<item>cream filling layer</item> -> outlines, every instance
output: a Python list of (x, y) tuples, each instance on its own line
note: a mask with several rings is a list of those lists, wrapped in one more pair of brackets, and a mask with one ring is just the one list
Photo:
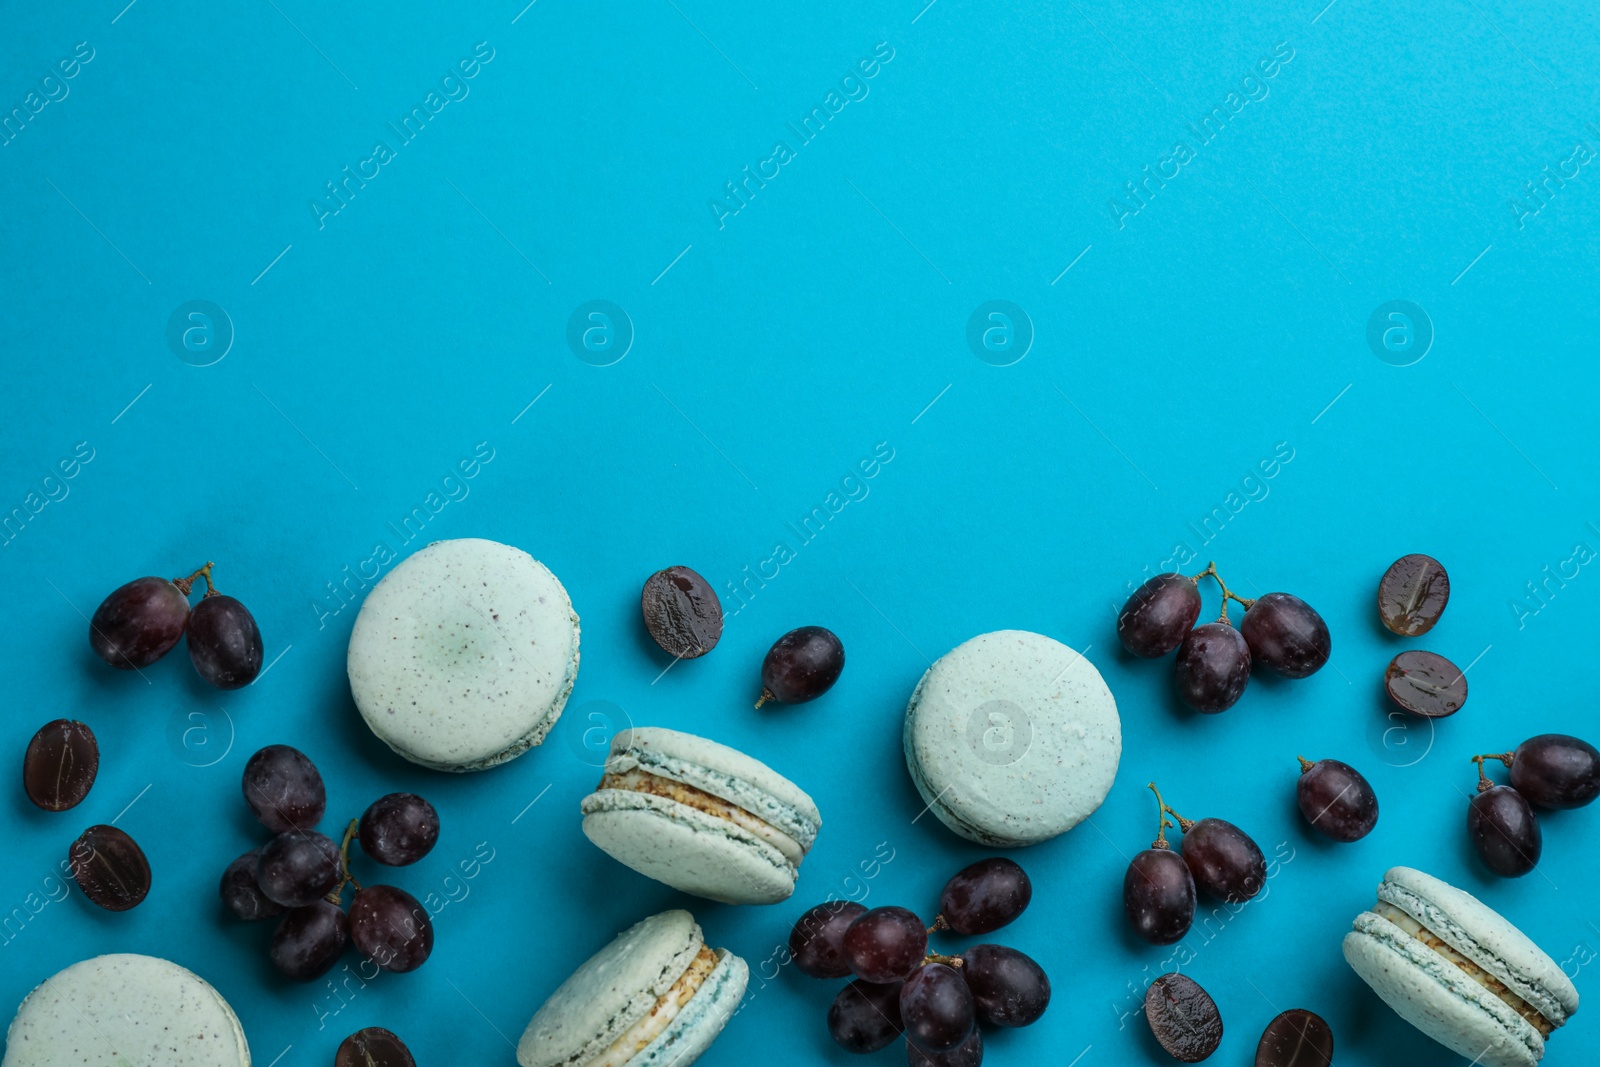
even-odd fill
[(702, 944), (698, 954), (681, 977), (657, 1002), (646, 1016), (619, 1037), (596, 1058), (586, 1062), (582, 1067), (622, 1067), (663, 1033), (720, 962), (714, 950)]
[(793, 866), (799, 867), (805, 852), (794, 838), (744, 808), (692, 786), (635, 768), (621, 773), (605, 773), (597, 788), (639, 792), (670, 799), (736, 825), (775, 847)]
[(1382, 900), (1374, 907), (1373, 912), (1398, 927), (1442, 956), (1496, 996), (1527, 1021), (1545, 1038), (1549, 1038), (1556, 1027), (1535, 1008), (1508, 988), (1496, 978), (1459, 953), (1413, 917), (1395, 905)]

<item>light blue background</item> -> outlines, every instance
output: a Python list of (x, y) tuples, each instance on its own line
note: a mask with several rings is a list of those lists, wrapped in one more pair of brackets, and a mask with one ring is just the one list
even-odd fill
[[(104, 765), (78, 810), (34, 811), (15, 783), (1, 807), (0, 909), (43, 893), (69, 842), (88, 824), (118, 819), (149, 853), (156, 887), (131, 913), (112, 915), (81, 898), (49, 904), (0, 947), (0, 1004), (62, 967), (103, 951), (152, 953), (204, 974), (228, 997), (266, 1066), (326, 1064), (339, 1040), (375, 1023), (401, 1032), (423, 1064), (501, 1063), (541, 1000), (584, 957), (643, 915), (687, 904), (764, 977), (706, 1064), (848, 1062), (822, 1020), (836, 986), (778, 967), (773, 951), (803, 908), (829, 894), (932, 911), (947, 874), (981, 855), (920, 812), (898, 750), (905, 699), (932, 657), (997, 628), (1035, 629), (1087, 651), (1119, 698), (1127, 746), (1113, 795), (1089, 825), (1019, 856), (1037, 885), (1032, 909), (996, 938), (1034, 954), (1057, 991), (1034, 1029), (995, 1037), (989, 1063), (1167, 1063), (1134, 1013), (1143, 982), (1172, 966), (1123, 930), (1122, 869), (1153, 833), (1150, 779), (1190, 818), (1217, 814), (1245, 827), (1279, 866), (1266, 898), (1183, 944), (1228, 1026), (1216, 1063), (1245, 1063), (1275, 1010), (1304, 1005), (1326, 1015), (1346, 1065), (1461, 1063), (1399, 1022), (1352, 976), (1338, 941), (1390, 864), (1422, 867), (1480, 894), (1574, 972), (1586, 996), (1599, 949), (1594, 810), (1545, 818), (1545, 860), (1518, 881), (1489, 876), (1463, 834), (1469, 757), (1550, 729), (1592, 735), (1598, 577), (1566, 563), (1567, 578), (1523, 599), (1582, 546), (1599, 549), (1593, 396), (1599, 206), (1591, 165), (1518, 213), (1510, 200), (1599, 137), (1597, 18), (1590, 5), (1444, 0), (1395, 9), (1369, 0), (1142, 6), (1104, 2), (877, 1), (815, 9), (650, 0), (455, 8), (253, 0), (14, 5), (2, 13), (0, 104), (9, 113), (82, 40), (94, 49), (51, 102), (0, 150), (5, 331), (1, 512), (59, 497), (0, 547), (13, 767), (34, 730), (52, 717), (86, 720), (98, 732)], [(488, 774), (457, 779), (411, 766), (364, 729), (343, 673), (353, 607), (330, 594), (382, 541), (406, 555), (427, 539), (482, 535), (519, 545), (562, 578), (583, 620), (583, 664), (566, 718), (545, 747)], [(318, 761), (329, 786), (330, 828), (396, 788), (429, 796), (444, 836), (426, 861), (391, 877), (414, 894), (455, 897), (438, 916), (435, 957), (414, 975), (387, 975), (337, 1000), (325, 986), (282, 982), (265, 961), (269, 929), (226, 922), (214, 897), (217, 877), (261, 836), (238, 797), (244, 760), (263, 744), (291, 743)], [(827, 823), (792, 902), (767, 909), (692, 902), (617, 865), (580, 835), (577, 803), (598, 778), (584, 736), (592, 714), (699, 731), (767, 759), (818, 799)], [(1174, 707), (1167, 663), (1131, 662), (1116, 649), (1113, 607), (1180, 542), (1246, 594), (1285, 589), (1328, 618), (1335, 654), (1307, 682), (1257, 681), (1233, 711), (1197, 718)], [(204, 687), (177, 651), (143, 677), (111, 671), (89, 652), (83, 616), (116, 584), (214, 561), (223, 589), (257, 612), (271, 670), (247, 690)], [(670, 664), (641, 634), (636, 595), (650, 571), (684, 562), (720, 588), (765, 565), (780, 540), (795, 549), (705, 660)], [(843, 679), (826, 699), (753, 712), (762, 651), (779, 633), (806, 622), (836, 629), (850, 651)], [(1383, 805), (1367, 840), (1335, 847), (1303, 827), (1293, 803), (1296, 753), (1356, 764)], [(1378, 682), (1390, 656), (1425, 646), (1472, 668), (1466, 710), (1436, 728), (1387, 720)], [(486, 41), (494, 59), (321, 230), (309, 203)], [(1381, 631), (1372, 610), (1376, 579), (1394, 557), (1426, 550), (1455, 582), (1448, 615), (1431, 635), (1401, 642)], [(1009, 368), (977, 359), (966, 343), (967, 317), (981, 302), (1008, 299), (1027, 310), (1032, 351)], [(1380, 361), (1365, 340), (1378, 305), (1405, 298), (1426, 310), (1431, 350), (1407, 368)], [(632, 350), (597, 368), (568, 350), (567, 317), (602, 298), (632, 319)], [(176, 308), (210, 300), (231, 319), (235, 339), (220, 362), (186, 364), (166, 344)], [(894, 53), (819, 136), (800, 145), (786, 125), (818, 107), (881, 41)], [(494, 458), (403, 546), (391, 527), (483, 442)], [(1196, 155), (1120, 227), (1107, 202), (1185, 140)], [(1208, 145), (1196, 125), (1280, 44), (1294, 51)], [(877, 443), (894, 451), (808, 545), (787, 526), (824, 505)], [(782, 138), (795, 156), (734, 216), (708, 205)], [(1600, 1042), (1600, 1008), (1556, 1034), (1548, 1063), (1577, 1064)], [(94, 457), (69, 482), (43, 481), (81, 441)], [(1276, 448), (1293, 452), (1270, 480), (1244, 481)]]

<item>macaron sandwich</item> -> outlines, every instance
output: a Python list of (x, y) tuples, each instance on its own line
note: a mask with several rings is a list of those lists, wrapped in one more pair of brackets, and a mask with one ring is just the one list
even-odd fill
[(697, 736), (661, 728), (632, 728), (615, 735), (598, 789), (581, 801), (584, 833), (602, 850), (639, 873), (691, 894), (726, 903), (771, 904), (792, 895), (801, 863), (820, 830), (821, 816), (810, 796), (768, 766), (727, 746)]
[(1423, 872), (1397, 866), (1386, 873), (1374, 907), (1358, 916), (1343, 941), (1343, 952), (1351, 967), (1395, 1012), (1425, 1034), (1480, 1067), (1532, 1067), (1543, 1058), (1546, 1040), (1577, 1011), (1580, 996), (1559, 965), (1507, 920), (1469, 894)]
[(620, 934), (569, 977), (536, 1012), (519, 1041), (516, 1058), (521, 1067), (687, 1067), (711, 1045), (738, 1007), (748, 981), (748, 966), (738, 956), (706, 946), (701, 929), (687, 911), (673, 910), (650, 917)]

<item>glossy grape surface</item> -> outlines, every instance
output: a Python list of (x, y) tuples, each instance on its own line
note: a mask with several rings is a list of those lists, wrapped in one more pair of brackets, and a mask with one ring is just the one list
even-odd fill
[(149, 893), (152, 883), (151, 869), (142, 848), (125, 832), (111, 825), (90, 826), (70, 847), (68, 855), (69, 870), (86, 897), (96, 905), (110, 911), (126, 911), (140, 904)]
[(1505, 877), (1521, 877), (1537, 866), (1542, 850), (1542, 832), (1531, 806), (1520, 792), (1510, 786), (1495, 786), (1475, 795), (1469, 803), (1467, 826), (1469, 837), (1480, 857), (1492, 871)]
[(260, 849), (253, 849), (236, 858), (226, 869), (221, 879), (219, 891), (222, 901), (230, 913), (241, 920), (254, 921), (275, 917), (283, 913), (285, 909), (262, 893), (256, 878)]
[(716, 646), (723, 632), (724, 616), (720, 601), (710, 583), (693, 569), (674, 565), (652, 574), (644, 585), (641, 596), (641, 608), (647, 630), (652, 638), (663, 650), (677, 658), (699, 658)]
[(790, 704), (810, 701), (824, 694), (835, 684), (845, 664), (845, 652), (841, 641), (834, 633), (820, 626), (805, 626), (789, 632), (776, 641), (765, 656), (761, 672), (764, 698)]
[(430, 955), (434, 944), (434, 931), (430, 916), (418, 901), (406, 891), (387, 885), (368, 885), (357, 892), (351, 903), (349, 919), (351, 938), (359, 950), (382, 969), (394, 972), (408, 972), (422, 965)]
[(393, 1033), (381, 1027), (369, 1027), (348, 1036), (340, 1045), (336, 1053), (334, 1067), (415, 1067), (415, 1061), (406, 1045)]
[(881, 985), (858, 979), (845, 986), (835, 998), (828, 1012), (827, 1023), (830, 1035), (844, 1050), (855, 1053), (867, 1053), (877, 1051), (893, 1043), (903, 1031), (899, 1000), (902, 984), (898, 981)]
[(438, 840), (440, 826), (437, 812), (431, 804), (422, 797), (409, 793), (390, 793), (373, 802), (359, 820), (359, 841), (364, 852), (379, 863), (392, 866), (402, 866), (416, 863), (429, 853)]
[(964, 1042), (976, 1024), (976, 1015), (971, 991), (956, 969), (944, 963), (932, 962), (919, 967), (904, 983), (900, 995), (900, 1008), (907, 1038), (927, 1052), (950, 1052)]
[(1170, 973), (1155, 979), (1147, 989), (1144, 1004), (1146, 1020), (1154, 1036), (1168, 1054), (1185, 1063), (1201, 1062), (1215, 1052), (1222, 1039), (1223, 1023), (1213, 999), (1193, 980), (1179, 973)]
[(1510, 765), (1511, 785), (1533, 804), (1550, 809), (1571, 809), (1586, 806), (1600, 796), (1600, 752), (1587, 742), (1573, 736), (1558, 734), (1542, 734), (1526, 740), (1514, 751)]
[(961, 1045), (948, 1052), (934, 1053), (921, 1049), (912, 1041), (906, 1043), (908, 1067), (978, 1067), (982, 1063), (984, 1050), (981, 1031), (975, 1027)]
[(1171, 944), (1185, 936), (1191, 927), (1196, 905), (1196, 886), (1189, 868), (1182, 857), (1169, 849), (1150, 848), (1138, 853), (1130, 863), (1125, 876), (1123, 889), (1125, 910), (1134, 932), (1144, 940), (1157, 945)]
[(325, 814), (326, 801), (325, 786), (318, 770), (308, 757), (288, 745), (270, 745), (259, 750), (247, 761), (242, 778), (242, 787), (245, 800), (259, 822), (275, 834), (292, 829), (313, 829)]
[(181, 639), (190, 614), (188, 599), (172, 581), (157, 577), (143, 577), (121, 586), (105, 598), (97, 608), (90, 622), (89, 639), (94, 652), (111, 666), (121, 669), (134, 669), (148, 666), (164, 656)]
[(927, 950), (927, 931), (921, 919), (907, 909), (895, 905), (868, 910), (847, 928), (843, 941), (843, 950), (854, 974), (870, 982), (885, 983), (902, 980), (920, 965)]
[(1043, 1015), (1050, 1003), (1051, 989), (1048, 977), (1038, 963), (1020, 951), (996, 944), (979, 944), (962, 953), (964, 964), (960, 972), (972, 993), (975, 1011), (979, 1022), (991, 1026), (1013, 1028), (1031, 1025)]
[(830, 901), (806, 910), (794, 924), (788, 941), (791, 958), (802, 973), (818, 979), (842, 978), (851, 974), (851, 966), (844, 953), (843, 940), (848, 927), (867, 911), (864, 905), (851, 901)]
[(1008, 925), (1021, 915), (1031, 901), (1032, 885), (1027, 875), (1017, 863), (1005, 857), (993, 857), (978, 861), (961, 870), (948, 881), (941, 895), (939, 913), (952, 931), (965, 935), (984, 934)]
[(1258, 845), (1236, 825), (1221, 819), (1206, 817), (1184, 831), (1181, 849), (1183, 857), (1193, 876), (1198, 889), (1230, 903), (1240, 903), (1256, 896), (1266, 882), (1266, 862)]
[(274, 932), (269, 951), (269, 959), (281, 973), (295, 981), (310, 982), (333, 968), (348, 941), (348, 921), (342, 909), (326, 900), (319, 900), (307, 906), (294, 908), (285, 914)]
[(1178, 695), (1189, 706), (1205, 713), (1218, 713), (1232, 707), (1242, 695), (1249, 681), (1251, 662), (1250, 650), (1240, 631), (1228, 623), (1219, 621), (1202, 625), (1189, 632), (1179, 647), (1174, 672)]
[(1444, 568), (1436, 559), (1422, 554), (1410, 554), (1395, 561), (1381, 579), (1377, 597), (1380, 619), (1387, 629), (1402, 636), (1419, 636), (1428, 631), (1437, 623), (1448, 603), (1450, 592), (1450, 581)]
[(1153, 576), (1131, 595), (1118, 616), (1117, 631), (1123, 646), (1134, 655), (1150, 658), (1162, 656), (1178, 648), (1198, 618), (1202, 604), (1197, 581), (1175, 572)]
[(309, 905), (333, 890), (342, 880), (342, 863), (338, 846), (327, 836), (313, 830), (292, 830), (278, 834), (260, 851), (257, 867), (257, 884), (267, 898), (287, 908), (299, 908)]
[(214, 686), (227, 690), (240, 688), (252, 682), (260, 672), (263, 659), (263, 643), (256, 621), (243, 604), (231, 596), (209, 593), (191, 611), (188, 627), (188, 647), (192, 664), (201, 677)]
[(1335, 841), (1353, 842), (1367, 835), (1376, 826), (1379, 815), (1378, 800), (1369, 782), (1351, 766), (1340, 761), (1325, 759), (1315, 763), (1303, 771), (1297, 782), (1297, 800), (1300, 811), (1307, 822)]
[(99, 753), (97, 741), (91, 729), (83, 723), (59, 718), (40, 728), (29, 742), (23, 760), (23, 789), (32, 803), (46, 811), (59, 812), (73, 808), (84, 800), (95, 782), (99, 766)]
[(1239, 629), (1249, 647), (1253, 661), (1284, 677), (1302, 679), (1314, 673), (1326, 663), (1331, 652), (1331, 637), (1323, 618), (1304, 601), (1290, 594), (1275, 592), (1258, 597), (1246, 613)]
[(1333, 1030), (1323, 1018), (1305, 1009), (1291, 1009), (1276, 1016), (1265, 1029), (1258, 1045), (1254, 1063), (1256, 1067), (1332, 1067), (1334, 1048)]
[(1442, 718), (1453, 714), (1463, 706), (1469, 693), (1465, 673), (1443, 656), (1424, 650), (1407, 650), (1394, 657), (1385, 673), (1385, 690), (1397, 705), (1414, 714), (1430, 718)]

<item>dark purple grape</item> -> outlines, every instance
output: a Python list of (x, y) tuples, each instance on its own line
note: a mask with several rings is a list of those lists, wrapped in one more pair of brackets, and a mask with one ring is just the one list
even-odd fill
[(694, 570), (683, 566), (673, 566), (657, 572), (646, 581), (641, 596), (642, 611), (647, 631), (659, 647), (676, 658), (697, 658), (709, 652), (719, 641), (723, 631), (724, 619), (720, 601), (710, 583)]
[(414, 896), (396, 887), (382, 884), (365, 886), (356, 893), (350, 908), (350, 934), (357, 948), (381, 969), (394, 972), (409, 972), (421, 966), (432, 952), (434, 932), (430, 916)]
[(151, 871), (147, 858), (136, 842), (122, 830), (110, 825), (96, 825), (88, 828), (69, 848), (68, 861), (70, 871), (87, 898), (99, 907), (116, 912), (127, 911), (144, 901), (151, 887)]
[(259, 822), (275, 834), (292, 829), (313, 829), (325, 814), (326, 798), (324, 783), (317, 769), (310, 759), (294, 748), (282, 744), (263, 747), (246, 762), (242, 778), (243, 793), (247, 803)]
[(1447, 717), (1460, 709), (1467, 698), (1468, 688), (1465, 674), (1446, 658), (1426, 650), (1409, 650), (1395, 656), (1385, 671), (1385, 688), (1391, 699), (1402, 708), (1416, 715), (1431, 718)]
[(900, 995), (900, 1010), (907, 1038), (926, 1051), (938, 1053), (951, 1051), (963, 1043), (977, 1023), (972, 993), (956, 968), (943, 963), (933, 962), (921, 966), (905, 980)]
[(768, 700), (791, 704), (810, 701), (826, 693), (836, 682), (845, 664), (845, 653), (840, 638), (821, 626), (805, 626), (791, 631), (778, 639), (769, 650), (763, 662), (761, 673), (763, 687), (757, 707)]
[(1525, 797), (1513, 787), (1497, 785), (1476, 794), (1469, 803), (1467, 826), (1469, 837), (1483, 861), (1494, 872), (1505, 877), (1520, 877), (1535, 868), (1542, 851), (1542, 832), (1534, 812)]
[(901, 907), (889, 906), (872, 909), (853, 921), (846, 931), (842, 942), (844, 954), (854, 974), (870, 982), (887, 983), (904, 979), (922, 963), (927, 947), (927, 933), (924, 924), (913, 912)]
[(906, 1043), (908, 1067), (979, 1067), (983, 1058), (983, 1041), (980, 1029), (974, 1027), (964, 1042), (951, 1051), (940, 1053), (931, 1053), (920, 1048), (912, 1041)]
[(1446, 607), (1450, 593), (1450, 583), (1446, 571), (1438, 561), (1426, 555), (1410, 554), (1395, 561), (1381, 579), (1377, 597), (1380, 619), (1387, 629), (1398, 635), (1412, 637), (1426, 633), (1436, 624)]
[(850, 925), (867, 911), (864, 905), (851, 901), (830, 901), (811, 908), (796, 921), (790, 935), (789, 946), (791, 957), (801, 972), (814, 978), (827, 979), (847, 977), (851, 972), (851, 965), (844, 955), (843, 938)]
[(1134, 655), (1150, 658), (1162, 656), (1178, 648), (1198, 618), (1202, 604), (1197, 580), (1174, 572), (1153, 576), (1131, 595), (1118, 616), (1117, 631), (1123, 646)]
[(1249, 681), (1252, 654), (1240, 631), (1227, 622), (1218, 621), (1202, 625), (1189, 632), (1179, 647), (1174, 672), (1178, 695), (1189, 706), (1206, 713), (1218, 713), (1232, 707), (1242, 695)]
[(1266, 862), (1258, 845), (1234, 824), (1217, 818), (1206, 818), (1183, 827), (1182, 855), (1192, 874), (1197, 888), (1230, 903), (1240, 903), (1255, 897), (1264, 885), (1266, 878)]
[(381, 1027), (369, 1027), (348, 1036), (338, 1047), (333, 1067), (415, 1067), (415, 1061), (407, 1047), (395, 1034)]
[(220, 885), (220, 896), (227, 909), (237, 918), (247, 921), (255, 921), (275, 917), (283, 913), (285, 909), (262, 893), (256, 878), (260, 849), (253, 849), (236, 858), (224, 872)]
[(1297, 782), (1297, 801), (1304, 818), (1313, 826), (1335, 841), (1353, 842), (1367, 835), (1376, 826), (1379, 815), (1378, 800), (1369, 782), (1352, 767), (1340, 761), (1327, 759), (1312, 763), (1301, 758), (1302, 773)]
[(1191, 927), (1196, 906), (1196, 889), (1193, 876), (1183, 858), (1168, 848), (1151, 848), (1138, 853), (1130, 863), (1124, 878), (1124, 906), (1133, 931), (1144, 940), (1157, 945), (1171, 944), (1185, 936)]
[(327, 836), (313, 830), (291, 830), (279, 834), (260, 850), (256, 875), (259, 887), (267, 898), (287, 908), (304, 907), (334, 890), (342, 881), (343, 870), (339, 847)]
[(170, 580), (157, 577), (142, 577), (119, 587), (101, 602), (90, 621), (89, 640), (94, 652), (107, 663), (120, 669), (144, 668), (164, 656), (182, 637), (190, 612), (187, 596)]
[(1291, 1009), (1276, 1016), (1268, 1025), (1259, 1042), (1254, 1063), (1256, 1067), (1332, 1067), (1334, 1046), (1333, 1033), (1328, 1023), (1318, 1015), (1305, 1009)]
[(320, 977), (332, 968), (342, 953), (349, 938), (349, 925), (344, 910), (322, 898), (307, 906), (294, 908), (285, 914), (274, 932), (269, 952), (270, 960), (282, 974), (295, 981), (308, 982)]
[(1524, 741), (1512, 754), (1509, 762), (1511, 785), (1533, 804), (1550, 809), (1571, 809), (1586, 806), (1600, 796), (1600, 752), (1587, 742), (1575, 737), (1559, 734), (1542, 734)]
[(263, 643), (256, 621), (246, 607), (234, 597), (209, 592), (191, 612), (188, 628), (188, 646), (193, 666), (203, 679), (214, 686), (227, 690), (240, 688), (252, 682), (260, 672), (263, 658)]
[(972, 994), (978, 1022), (992, 1026), (1012, 1028), (1031, 1025), (1045, 1013), (1051, 997), (1051, 987), (1047, 975), (1037, 962), (1018, 950), (995, 944), (979, 944), (961, 954), (964, 964), (960, 971)]
[(66, 719), (57, 719), (41, 727), (27, 745), (23, 765), (23, 782), (26, 795), (37, 806), (47, 811), (58, 812), (73, 808), (84, 800), (95, 782), (99, 765), (99, 752), (95, 735), (86, 724)]
[(1154, 1036), (1168, 1054), (1185, 1063), (1199, 1062), (1210, 1056), (1220, 1044), (1223, 1032), (1222, 1020), (1213, 1000), (1196, 982), (1179, 973), (1170, 973), (1155, 979), (1147, 989), (1144, 1004), (1145, 1017)]
[(978, 861), (962, 869), (948, 881), (941, 895), (939, 915), (947, 927), (958, 934), (975, 935), (991, 932), (1012, 923), (1028, 907), (1032, 893), (1031, 881), (1020, 866), (1008, 858), (993, 857)]
[(845, 1050), (854, 1053), (870, 1053), (886, 1047), (897, 1039), (904, 1030), (899, 1003), (902, 982), (882, 984), (856, 979), (843, 988), (835, 998), (829, 1009), (827, 1023), (831, 1037)]
[(416, 863), (429, 853), (437, 842), (440, 826), (437, 812), (430, 803), (421, 797), (410, 793), (391, 793), (373, 802), (359, 820), (359, 839), (363, 851), (377, 862), (392, 866), (402, 866)]
[(1331, 637), (1323, 618), (1304, 601), (1290, 594), (1274, 592), (1265, 594), (1255, 600), (1246, 612), (1239, 629), (1249, 647), (1253, 661), (1284, 677), (1299, 679), (1313, 674), (1327, 662), (1331, 651)]

